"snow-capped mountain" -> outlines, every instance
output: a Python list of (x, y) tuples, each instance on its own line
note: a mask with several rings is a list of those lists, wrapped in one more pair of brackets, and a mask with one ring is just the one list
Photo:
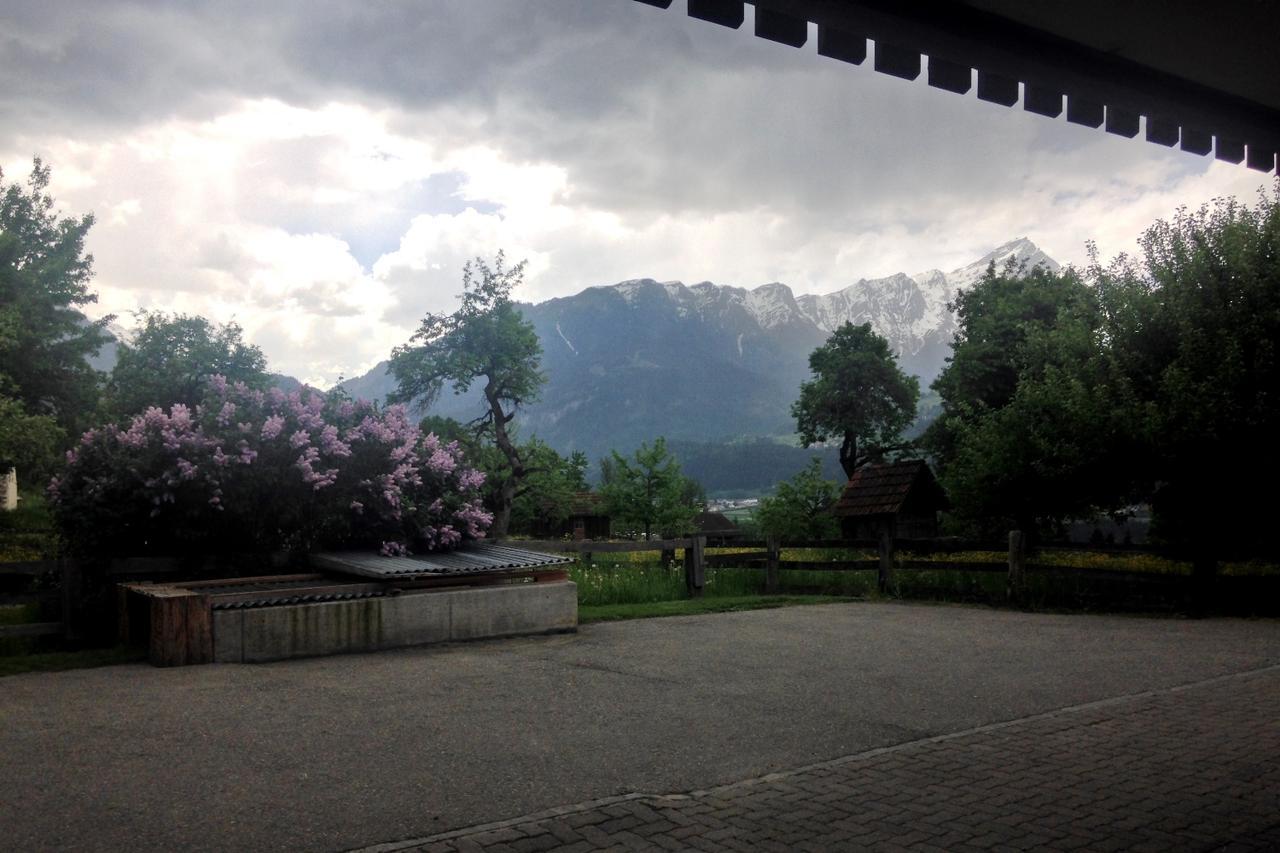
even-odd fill
[[(637, 279), (587, 289), (578, 294), (520, 308), (539, 334), (548, 383), (522, 419), (524, 427), (561, 450), (583, 449), (594, 457), (612, 448), (627, 449), (655, 436), (701, 441), (740, 436), (787, 434), (795, 430), (789, 408), (808, 372), (807, 357), (840, 324), (868, 322), (889, 341), (905, 370), (920, 377), (925, 388), (945, 365), (956, 322), (947, 305), (958, 291), (972, 286), (993, 262), (999, 267), (1011, 258), (1056, 270), (1060, 266), (1025, 237), (1005, 244), (972, 263), (947, 273), (936, 270), (859, 280), (834, 293), (796, 296), (787, 285), (775, 282), (748, 289), (713, 284)], [(344, 385), (352, 395), (381, 398), (394, 386), (383, 365)], [(434, 411), (463, 419), (478, 415), (478, 398), (444, 394)]]

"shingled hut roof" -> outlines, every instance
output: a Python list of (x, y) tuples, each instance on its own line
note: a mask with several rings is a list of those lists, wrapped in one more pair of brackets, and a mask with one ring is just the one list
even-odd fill
[(935, 509), (946, 509), (949, 505), (944, 492), (936, 481), (927, 463), (922, 460), (911, 460), (900, 462), (866, 465), (853, 473), (833, 511), (836, 516), (858, 516), (897, 515), (910, 498), (930, 504)]
[(693, 520), (694, 529), (702, 533), (723, 532), (739, 532), (739, 527), (735, 522), (720, 512), (705, 511), (697, 514)]
[(606, 504), (604, 497), (596, 492), (576, 492), (571, 499), (570, 508), (570, 515), (597, 516), (607, 515)]

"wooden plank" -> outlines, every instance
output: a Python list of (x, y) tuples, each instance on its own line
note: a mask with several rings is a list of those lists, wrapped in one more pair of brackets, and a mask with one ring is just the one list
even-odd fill
[(22, 637), (30, 637), (54, 635), (62, 634), (63, 628), (63, 622), (42, 622), (0, 626), (0, 639)]
[(693, 537), (690, 547), (685, 548), (684, 560), (686, 585), (687, 594), (691, 597), (700, 597), (703, 593), (705, 582), (705, 567), (704, 556), (705, 536)]
[(916, 571), (948, 571), (994, 573), (1006, 573), (1008, 569), (1007, 562), (939, 561), (917, 560), (905, 560), (897, 562), (897, 570)]
[(204, 568), (204, 562), (184, 563), (174, 558), (160, 557), (135, 557), (112, 560), (104, 567), (103, 573), (108, 576), (166, 574), (171, 574)]
[(588, 540), (510, 540), (510, 545), (537, 550), (568, 552), (616, 553), (658, 551), (690, 548), (693, 540), (688, 538), (623, 542), (608, 542)]
[(779, 569), (781, 549), (779, 537), (771, 536), (766, 539), (767, 545), (765, 553), (765, 592), (772, 595), (779, 590)]
[(890, 530), (884, 529), (880, 537), (878, 551), (879, 561), (877, 581), (879, 593), (885, 593), (891, 588), (895, 551), (895, 541)]
[(879, 571), (879, 559), (869, 559), (856, 561), (780, 561), (779, 566), (779, 571), (799, 571), (818, 572), (829, 571), (833, 572), (852, 571)]
[(191, 589), (195, 588), (204, 589), (215, 589), (221, 586), (235, 586), (247, 584), (274, 583), (287, 583), (301, 581), (323, 581), (330, 580), (330, 576), (318, 573), (306, 573), (304, 574), (273, 575), (178, 582), (166, 585), (176, 588)]
[(704, 561), (708, 567), (731, 567), (743, 563), (763, 562), (768, 559), (769, 551), (754, 551), (731, 554), (704, 554)]
[(56, 601), (61, 601), (61, 592), (56, 590), (51, 591), (5, 594), (0, 594), (0, 606), (15, 606), (38, 603), (44, 603)]
[(1025, 535), (1022, 530), (1013, 530), (1008, 533), (1008, 574), (1006, 592), (1007, 599), (1018, 604), (1024, 598), (1025, 577), (1026, 549)]
[(80, 635), (79, 624), (82, 618), (79, 611), (83, 601), (83, 577), (79, 561), (71, 559), (59, 560), (61, 577), (62, 616), (64, 627), (64, 638), (71, 643), (78, 640)]
[(186, 664), (207, 664), (213, 662), (213, 631), (212, 610), (207, 596), (193, 596), (182, 599), (185, 610), (187, 653)]
[(284, 598), (312, 596), (332, 596), (348, 594), (378, 593), (388, 591), (388, 582), (354, 583), (331, 583), (302, 587), (291, 587), (276, 589), (265, 589), (232, 593), (205, 592), (212, 606), (257, 601), (274, 597)]
[(512, 571), (478, 572), (474, 573), (442, 575), (434, 577), (420, 577), (409, 580), (398, 579), (386, 582), (387, 588), (408, 590), (489, 585), (497, 583), (506, 583), (531, 579), (536, 582), (547, 576), (551, 579), (567, 579), (567, 570), (559, 566)]
[(0, 563), (0, 576), (7, 575), (21, 575), (34, 576), (58, 570), (59, 564), (57, 560), (43, 560), (39, 561), (20, 561)]
[(208, 597), (190, 591), (170, 587), (147, 592), (151, 602), (150, 614), (151, 618), (150, 661), (155, 666), (177, 666), (212, 662), (212, 621)]

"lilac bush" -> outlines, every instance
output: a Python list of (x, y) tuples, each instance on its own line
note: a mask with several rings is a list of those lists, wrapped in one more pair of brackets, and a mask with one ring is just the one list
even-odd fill
[(49, 493), (66, 540), (75, 551), (106, 556), (158, 553), (305, 551), (334, 547), (373, 547), (389, 555), (450, 548), (466, 540), (482, 538), (492, 519), (479, 498), (485, 475), (467, 466), (456, 442), (444, 444), (433, 434), (422, 434), (400, 405), (382, 409), (338, 394), (263, 392), (214, 376), (202, 403), (192, 410), (183, 405), (149, 409), (126, 426), (110, 425), (88, 431), (68, 454), (65, 472), (51, 482)]

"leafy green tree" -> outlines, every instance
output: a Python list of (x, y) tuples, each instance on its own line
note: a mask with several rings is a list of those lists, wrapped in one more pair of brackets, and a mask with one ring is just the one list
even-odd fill
[(510, 300), (511, 291), (523, 281), (524, 262), (508, 268), (501, 250), (491, 265), (479, 257), (464, 266), (461, 306), (454, 314), (428, 314), (408, 344), (395, 348), (389, 367), (399, 386), (390, 399), (426, 407), (433, 403), (447, 381), (459, 395), (481, 381), (486, 409), (474, 423), (478, 429), (490, 436), (507, 461), (507, 472), (499, 482), (491, 534), (498, 539), (506, 535), (518, 487), (534, 467), (512, 434), (511, 423), (520, 407), (534, 400), (546, 377), (539, 371), (541, 345), (533, 327)]
[(575, 452), (566, 457), (562, 456), (549, 446), (535, 438), (524, 445), (527, 459), (532, 463), (531, 471), (517, 491), (512, 514), (512, 530), (528, 533), (561, 525), (572, 513), (576, 496), (589, 490), (585, 472), (590, 463), (583, 452)]
[(1157, 222), (1142, 236), (1140, 258), (1122, 257), (1105, 269), (1096, 263), (1090, 271), (1106, 314), (1103, 332), (1110, 356), (1133, 391), (1149, 456), (1133, 461), (1152, 493), (1155, 529), (1159, 536), (1205, 554), (1227, 541), (1242, 549), (1267, 547), (1274, 501), (1263, 498), (1280, 478), (1280, 391), (1280, 186), (1279, 182), (1252, 207), (1230, 198), (1192, 212), (1180, 210), (1172, 220)]
[(832, 334), (826, 343), (812, 353), (808, 362), (814, 379), (802, 383), (799, 397), (791, 409), (804, 447), (834, 439), (840, 441), (840, 463), (847, 476), (866, 463), (899, 446), (901, 434), (913, 421), (919, 396), (918, 380), (902, 372), (886, 340), (874, 332), (869, 323), (858, 326), (846, 322)]
[(755, 521), (765, 534), (794, 539), (811, 539), (836, 538), (839, 534), (839, 524), (831, 511), (840, 494), (840, 486), (822, 476), (822, 459), (814, 456), (809, 465), (790, 480), (779, 483), (774, 496), (762, 500), (755, 514)]
[(28, 416), (51, 416), (66, 433), (77, 433), (87, 425), (96, 406), (100, 376), (86, 361), (111, 339), (105, 328), (113, 317), (88, 322), (80, 308), (98, 300), (88, 288), (93, 258), (84, 251), (84, 239), (94, 220), (89, 213), (77, 219), (61, 217), (47, 191), (51, 170), (36, 157), (25, 188), (17, 183), (5, 184), (0, 171), (0, 393), (20, 403)]
[(1013, 525), (1032, 534), (1039, 524), (1119, 509), (1133, 498), (1127, 463), (1140, 453), (1133, 426), (1130, 390), (1109, 361), (1100, 333), (1101, 315), (1095, 292), (1071, 269), (1059, 272), (1010, 264), (998, 273), (993, 265), (972, 289), (958, 296), (955, 306), (959, 322), (952, 358), (932, 387), (940, 394), (943, 413), (925, 435), (956, 513), (989, 533)]
[(177, 402), (193, 408), (205, 394), (209, 376), (222, 375), (231, 383), (242, 382), (250, 388), (263, 389), (269, 384), (265, 358), (260, 348), (244, 341), (242, 328), (234, 322), (218, 326), (201, 316), (143, 311), (136, 314), (137, 324), (128, 339), (119, 343), (117, 361), (110, 376), (106, 404), (113, 417), (126, 418), (152, 407), (169, 408)]
[[(510, 526), (512, 532), (531, 533), (540, 528), (556, 526), (568, 518), (576, 495), (589, 490), (586, 474), (589, 463), (584, 453), (576, 452), (565, 458), (535, 436), (526, 441), (517, 443), (528, 466), (528, 473), (515, 491)], [(419, 426), (424, 433), (433, 433), (446, 442), (457, 441), (463, 449), (470, 464), (486, 475), (483, 491), (485, 506), (492, 512), (500, 499), (501, 486), (510, 475), (509, 463), (505, 455), (491, 441), (487, 430), (471, 428), (452, 418), (434, 415), (421, 419)]]
[(59, 449), (65, 445), (67, 437), (54, 418), (47, 415), (30, 415), (19, 401), (0, 396), (0, 477), (15, 467), (29, 483), (45, 481), (52, 474), (57, 460)]
[(646, 539), (650, 539), (654, 530), (676, 533), (686, 530), (705, 502), (699, 486), (683, 475), (678, 462), (667, 450), (665, 439), (660, 436), (652, 445), (643, 442), (629, 460), (613, 450), (610, 457), (601, 460), (602, 485), (601, 492), (611, 513), (618, 522), (642, 526)]

